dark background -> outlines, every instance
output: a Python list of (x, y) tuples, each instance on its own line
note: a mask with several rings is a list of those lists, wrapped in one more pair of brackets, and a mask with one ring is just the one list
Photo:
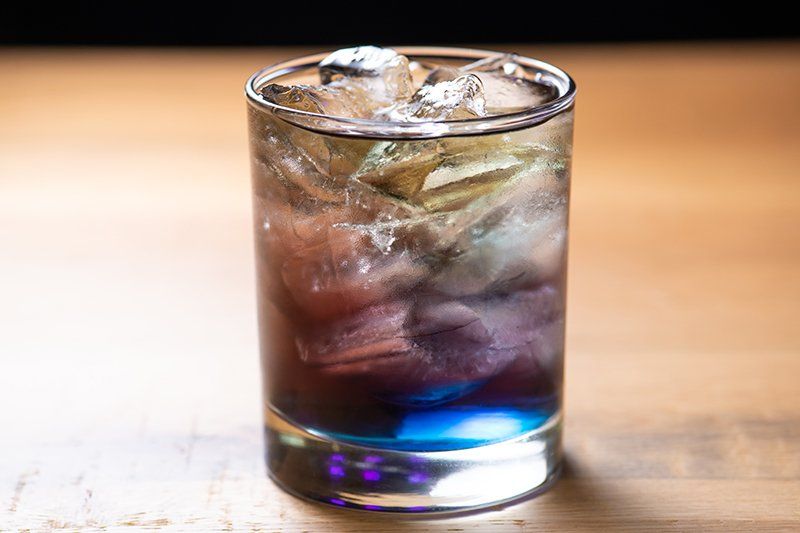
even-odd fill
[(350, 2), (343, 0), (315, 3), (307, 0), (271, 2), (262, 1), (194, 2), (92, 2), (4, 2), (0, 7), (0, 44), (33, 45), (186, 45), (388, 44), (447, 44), (501, 42), (578, 42), (786, 38), (798, 36), (799, 22), (776, 2), (716, 5), (698, 2), (596, 2), (585, 5), (580, 2), (491, 2), (477, 3), (449, 0), (442, 2)]

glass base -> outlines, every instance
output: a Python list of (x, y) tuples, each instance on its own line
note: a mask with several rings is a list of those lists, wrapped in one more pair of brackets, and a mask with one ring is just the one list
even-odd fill
[(561, 461), (561, 422), (559, 414), (537, 429), (512, 439), (494, 444), (464, 449), (424, 452), (389, 450), (361, 446), (335, 441), (295, 425), (271, 409), (267, 409), (266, 420), (267, 465), (270, 477), (286, 491), (304, 498), (340, 507), (372, 511), (418, 513), (462, 512), (501, 504), (542, 492), (558, 478)]

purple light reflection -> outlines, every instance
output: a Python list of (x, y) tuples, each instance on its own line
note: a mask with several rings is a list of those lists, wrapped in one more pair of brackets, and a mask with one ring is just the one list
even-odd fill
[(381, 476), (379, 472), (374, 470), (367, 470), (363, 472), (363, 478), (368, 481), (376, 481), (380, 480)]
[(383, 459), (383, 458), (379, 456), (373, 455), (369, 455), (364, 458), (364, 462), (371, 463), (378, 463), (384, 460)]
[(423, 483), (429, 479), (429, 477), (426, 473), (418, 472), (413, 472), (407, 478), (410, 483), (418, 484)]
[(331, 465), (329, 468), (329, 475), (332, 477), (343, 477), (345, 476), (345, 472), (343, 467), (339, 465)]
[(341, 506), (345, 506), (346, 504), (346, 502), (340, 499), (336, 498), (331, 498), (330, 497), (329, 502), (335, 505)]
[(332, 454), (330, 457), (330, 461), (335, 462), (344, 462), (344, 456), (341, 454)]

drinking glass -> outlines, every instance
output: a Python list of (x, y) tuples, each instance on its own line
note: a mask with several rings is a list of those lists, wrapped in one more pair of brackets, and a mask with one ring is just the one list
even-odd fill
[[(436, 122), (391, 122), (332, 116), (285, 107), (263, 98), (259, 90), (268, 83), (318, 85), (321, 54), (288, 61), (255, 73), (247, 84), (263, 391), (268, 474), (284, 489), (302, 497), (354, 509), (405, 512), (461, 511), (500, 503), (543, 490), (556, 479), (560, 468), (568, 212), (575, 85), (566, 72), (535, 59), (516, 57), (516, 75), (553, 95), (544, 104), (496, 116)], [(397, 50), (410, 58), (415, 79), (435, 65), (461, 66), (497, 53), (470, 49), (408, 47)]]

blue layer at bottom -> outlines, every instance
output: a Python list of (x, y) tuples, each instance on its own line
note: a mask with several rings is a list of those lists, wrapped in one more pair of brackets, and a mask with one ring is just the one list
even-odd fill
[(540, 427), (554, 415), (554, 411), (542, 409), (526, 410), (496, 407), (446, 407), (408, 412), (401, 421), (392, 435), (379, 436), (373, 435), (367, 436), (333, 432), (314, 432), (332, 439), (366, 446), (393, 450), (414, 451), (432, 451), (461, 449), (481, 446), (507, 440), (534, 430)]

